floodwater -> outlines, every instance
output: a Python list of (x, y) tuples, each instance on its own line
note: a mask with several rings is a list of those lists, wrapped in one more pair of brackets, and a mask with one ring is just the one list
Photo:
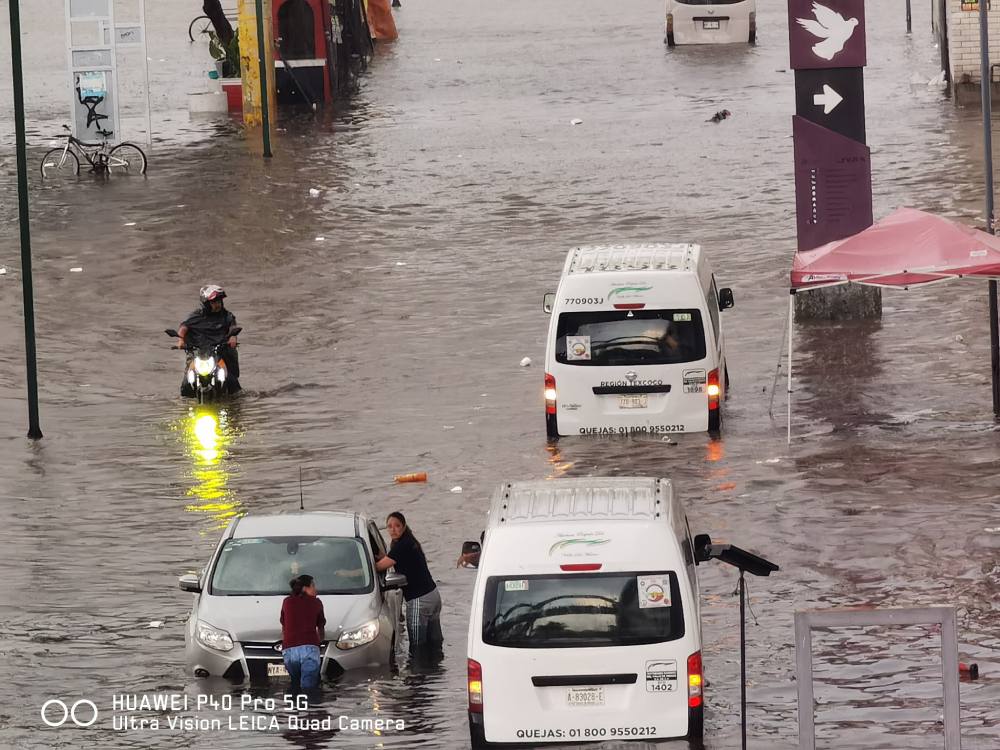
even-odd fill
[[(44, 184), (33, 173), (50, 137), (67, 118), (61, 1), (23, 1), (31, 155), (31, 203), (44, 441), (27, 442), (12, 123), (3, 112), (0, 278), (0, 747), (59, 748), (453, 748), (465, 746), (465, 645), (473, 572), (453, 568), (462, 540), (478, 538), (491, 489), (502, 480), (598, 474), (671, 476), (687, 502), (694, 529), (763, 553), (782, 567), (772, 578), (751, 580), (748, 668), (751, 748), (796, 747), (793, 613), (810, 607), (949, 605), (957, 606), (962, 659), (979, 663), (984, 677), (961, 685), (965, 748), (996, 747), (1000, 733), (998, 437), (991, 414), (985, 282), (886, 294), (880, 323), (799, 326), (791, 446), (785, 442), (784, 380), (769, 414), (786, 313), (787, 273), (794, 248), (791, 124), (793, 96), (783, 1), (760, 0), (757, 48), (665, 49), (662, 2), (402, 0), (399, 43), (380, 49), (352, 102), (333, 113), (283, 116), (272, 161), (265, 163), (234, 122), (187, 117), (187, 92), (204, 89), (205, 45), (187, 43), (186, 29), (198, 3), (149, 3), (154, 138), (148, 178)], [(328, 691), (314, 715), (403, 719), (407, 729), (377, 737), (365, 732), (115, 731), (109, 719), (114, 694), (206, 690), (184, 672), (182, 648), (190, 597), (176, 589), (176, 577), (201, 568), (231, 516), (297, 508), (301, 466), (308, 509), (404, 510), (426, 549), (445, 602), (446, 661), (434, 668), (403, 664), (398, 674), (353, 676)], [(738, 302), (724, 317), (733, 386), (722, 440), (687, 434), (671, 445), (656, 439), (545, 441), (540, 385), (546, 325), (540, 297), (555, 285), (567, 249), (580, 242), (700, 241)], [(979, 113), (961, 109), (924, 83), (939, 71), (926, 3), (915, 3), (914, 35), (904, 35), (904, 0), (868, 4), (867, 113), (878, 215), (905, 204), (976, 222), (982, 213)], [(820, 633), (815, 639), (819, 746), (845, 748), (941, 747), (938, 638), (929, 628)], [(219, 413), (217, 434), (195, 436), (196, 413), (176, 396), (182, 362), (163, 333), (194, 306), (197, 288), (206, 281), (224, 282), (240, 322), (245, 394)], [(708, 748), (739, 746), (738, 607), (732, 570), (703, 566)], [(38, 711), (49, 698), (94, 700), (103, 718), (88, 729), (45, 728)], [(126, 84), (128, 122), (141, 124), (140, 91)], [(427, 470), (427, 485), (392, 485), (393, 474)], [(734, 116), (716, 126), (705, 121), (723, 107)], [(10, 101), (5, 68), (0, 93)]]

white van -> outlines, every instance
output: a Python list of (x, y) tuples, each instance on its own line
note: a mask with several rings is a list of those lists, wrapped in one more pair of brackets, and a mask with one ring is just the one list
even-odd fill
[(703, 713), (700, 601), (694, 548), (684, 510), (669, 480), (646, 478), (586, 478), (506, 483), (493, 496), (476, 579), (468, 640), (469, 727), (474, 749), (500, 743), (530, 744), (684, 737), (702, 739)]
[(669, 46), (692, 44), (756, 43), (756, 0), (667, 0), (665, 42)]
[(720, 311), (734, 305), (731, 289), (719, 289), (705, 256), (697, 244), (643, 244), (581, 247), (569, 252), (556, 294), (546, 294), (542, 309), (552, 314), (545, 354), (545, 401), (547, 436), (658, 434), (720, 430), (728, 379)]

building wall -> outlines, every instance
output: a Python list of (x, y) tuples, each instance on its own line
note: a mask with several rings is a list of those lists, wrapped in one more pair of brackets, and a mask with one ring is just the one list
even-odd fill
[[(969, 0), (945, 0), (947, 4), (947, 34), (950, 65), (950, 80), (954, 86), (961, 84), (974, 84), (979, 86), (981, 65), (979, 17), (978, 7)], [(988, 15), (990, 56), (991, 64), (1000, 62), (1000, 1), (995, 6), (991, 5)], [(972, 10), (962, 10), (963, 6), (972, 7)]]

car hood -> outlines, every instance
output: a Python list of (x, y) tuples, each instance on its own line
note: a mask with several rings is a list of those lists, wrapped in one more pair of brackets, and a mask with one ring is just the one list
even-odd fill
[[(222, 596), (202, 595), (198, 608), (198, 619), (227, 632), (237, 641), (251, 641), (274, 642), (280, 640), (282, 636), (279, 618), (284, 596)], [(336, 640), (340, 632), (354, 628), (378, 616), (374, 594), (356, 595), (320, 595), (326, 619), (326, 636), (328, 640)]]

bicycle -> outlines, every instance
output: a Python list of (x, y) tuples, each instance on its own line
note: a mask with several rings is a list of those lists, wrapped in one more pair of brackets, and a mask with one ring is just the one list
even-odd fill
[[(80, 175), (80, 155), (90, 165), (91, 171), (96, 173), (117, 172), (128, 174), (146, 174), (147, 160), (145, 153), (136, 145), (124, 142), (108, 150), (106, 142), (93, 143), (81, 141), (69, 133), (61, 137), (66, 137), (66, 145), (52, 149), (44, 155), (41, 164), (42, 178)], [(100, 130), (98, 134), (106, 137), (112, 135), (112, 131)], [(64, 129), (69, 130), (64, 124)]]
[[(196, 42), (196, 35), (199, 37), (208, 34), (214, 30), (211, 21), (208, 16), (200, 15), (192, 20), (188, 28), (189, 42)], [(224, 10), (224, 14), (231, 23), (237, 19), (237, 12)]]

